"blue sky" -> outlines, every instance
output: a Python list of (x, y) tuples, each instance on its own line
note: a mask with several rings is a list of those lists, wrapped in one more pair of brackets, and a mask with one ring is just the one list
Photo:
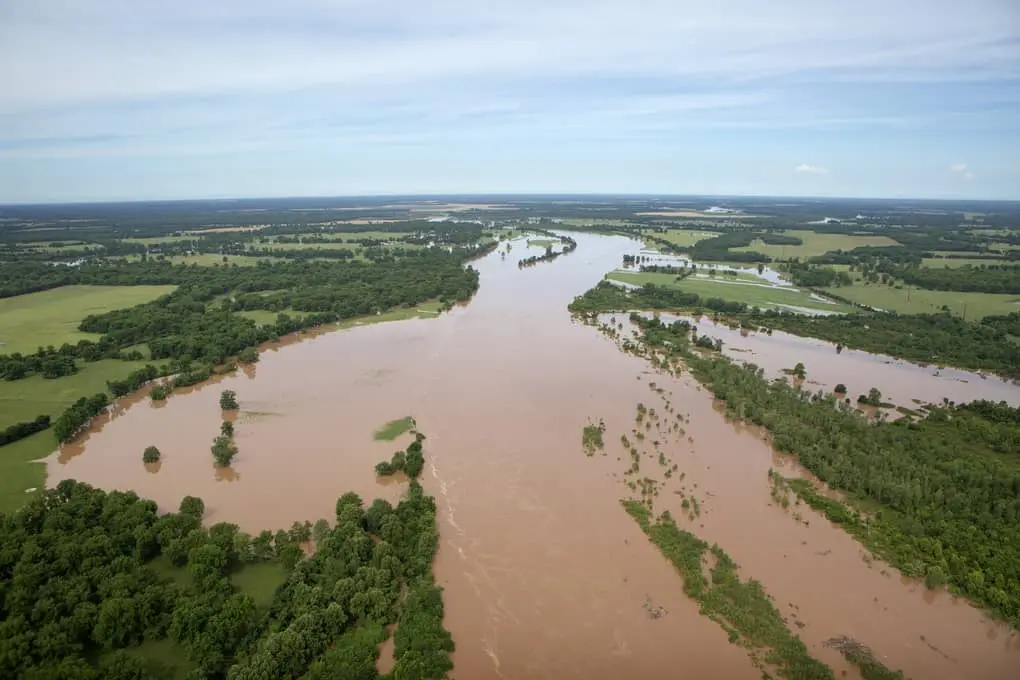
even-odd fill
[(0, 5), (0, 202), (410, 193), (616, 192), (1020, 199), (1020, 0), (489, 0), (288, 0), (4, 0)]

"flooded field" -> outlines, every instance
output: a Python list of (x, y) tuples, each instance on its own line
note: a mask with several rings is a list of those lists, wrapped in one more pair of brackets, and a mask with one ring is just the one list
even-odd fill
[[(877, 562), (866, 562), (859, 544), (806, 509), (807, 525), (771, 502), (767, 471), (772, 466), (797, 475), (796, 467), (775, 455), (757, 431), (727, 424), (706, 392), (688, 381), (655, 375), (644, 361), (618, 351), (613, 341), (570, 319), (565, 306), (636, 249), (633, 240), (577, 234), (578, 251), (552, 262), (518, 270), (517, 259), (533, 253), (518, 241), (504, 260), (498, 250), (476, 264), (482, 275), (480, 291), (470, 304), (435, 319), (412, 320), (294, 338), (264, 352), (259, 364), (210, 384), (176, 393), (160, 407), (143, 397), (122, 402), (81, 440), (58, 451), (49, 465), (49, 486), (70, 477), (108, 488), (133, 489), (169, 510), (187, 493), (204, 498), (210, 522), (232, 521), (249, 531), (287, 527), (294, 521), (332, 516), (337, 495), (352, 489), (366, 498), (399, 496), (402, 486), (377, 483), (372, 466), (407, 441), (373, 442), (372, 432), (386, 421), (412, 414), (427, 437), (425, 486), (439, 500), (442, 543), (435, 570), (445, 591), (446, 623), (457, 643), (455, 678), (575, 678), (668, 677), (759, 678), (744, 650), (728, 642), (726, 633), (684, 596), (680, 577), (618, 505), (631, 492), (621, 481), (630, 456), (618, 440), (633, 430), (637, 402), (691, 416), (682, 436), (675, 430), (655, 437), (664, 456), (686, 475), (669, 481), (657, 500), (661, 508), (679, 506), (681, 485), (699, 499), (701, 515), (680, 525), (723, 547), (741, 567), (741, 575), (759, 579), (816, 657), (854, 676), (840, 656), (821, 644), (832, 636), (849, 635), (873, 647), (883, 662), (914, 677), (1016, 678), (1020, 673), (1020, 637), (946, 594), (928, 592)], [(222, 419), (217, 400), (221, 389), (235, 389), (242, 406), (235, 425), (240, 452), (229, 471), (214, 469), (209, 447)], [(606, 455), (584, 456), (580, 429), (600, 419), (606, 423)], [(856, 353), (831, 351), (825, 362), (802, 358), (810, 380), (826, 381), (823, 362), (833, 370)], [(855, 391), (879, 384), (850, 363), (839, 380)], [(164, 452), (158, 470), (142, 466), (141, 451), (150, 444)], [(649, 607), (665, 610), (660, 618), (649, 617)]]

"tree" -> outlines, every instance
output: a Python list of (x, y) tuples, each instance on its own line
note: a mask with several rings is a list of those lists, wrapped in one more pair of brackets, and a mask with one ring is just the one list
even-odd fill
[(798, 362), (793, 369), (792, 374), (798, 379), (803, 380), (806, 376), (806, 369), (803, 363)]
[(221, 467), (226, 467), (230, 465), (234, 457), (238, 451), (236, 446), (230, 438), (222, 435), (215, 438), (211, 450), (216, 466)]
[(238, 360), (242, 363), (255, 363), (259, 361), (259, 355), (257, 350), (251, 346), (242, 350), (238, 355)]
[(846, 394), (848, 390), (847, 389), (846, 385), (842, 383), (838, 383), (833, 390), (837, 394)]
[(143, 462), (147, 464), (159, 462), (161, 454), (157, 447), (149, 445), (143, 452)]
[(221, 392), (220, 401), (220, 406), (222, 410), (238, 410), (239, 405), (235, 391), (229, 390), (225, 390)]
[(185, 496), (182, 500), (179, 507), (179, 513), (192, 517), (198, 520), (202, 519), (205, 509), (204, 503), (201, 498), (190, 496)]
[(234, 424), (230, 421), (222, 421), (221, 426), (221, 435), (230, 438), (232, 438), (234, 434)]

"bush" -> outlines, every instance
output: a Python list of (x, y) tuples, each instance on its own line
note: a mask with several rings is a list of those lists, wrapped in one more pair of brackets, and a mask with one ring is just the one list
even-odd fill
[(234, 424), (230, 421), (223, 421), (221, 424), (221, 435), (230, 438), (232, 438), (234, 434)]
[(162, 401), (166, 399), (171, 392), (171, 388), (167, 385), (155, 385), (150, 392), (150, 397), (152, 401)]
[(259, 361), (259, 355), (256, 349), (249, 347), (241, 351), (238, 355), (238, 360), (242, 363), (254, 363)]
[(220, 406), (222, 410), (237, 410), (239, 406), (235, 392), (231, 390), (225, 390), (221, 393), (220, 400)]
[(161, 454), (157, 447), (149, 445), (143, 452), (143, 463), (155, 463), (159, 461), (161, 457)]

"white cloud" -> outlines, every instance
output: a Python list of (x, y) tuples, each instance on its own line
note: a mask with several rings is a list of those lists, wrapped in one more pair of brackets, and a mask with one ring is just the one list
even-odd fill
[(976, 175), (974, 173), (969, 167), (967, 163), (957, 163), (950, 166), (951, 171), (963, 178), (969, 180), (975, 179)]
[(795, 168), (795, 172), (803, 174), (818, 175), (824, 175), (828, 174), (828, 170), (826, 168), (815, 165), (804, 163), (802, 163)]

